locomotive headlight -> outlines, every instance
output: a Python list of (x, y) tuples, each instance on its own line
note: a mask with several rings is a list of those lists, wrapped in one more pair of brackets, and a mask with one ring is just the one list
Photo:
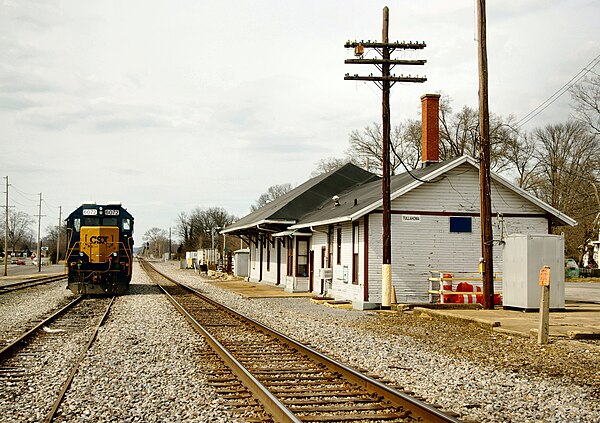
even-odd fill
[(113, 257), (117, 257), (118, 253), (117, 255), (117, 252), (113, 252), (112, 255)]
[(83, 252), (79, 252), (79, 254), (82, 258), (84, 255), (84, 253)]

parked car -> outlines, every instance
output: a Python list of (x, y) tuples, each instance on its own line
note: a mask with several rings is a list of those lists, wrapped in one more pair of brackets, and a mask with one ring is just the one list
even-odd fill
[(21, 260), (16, 260), (14, 263), (17, 265), (24, 265), (26, 264), (25, 261)]
[(572, 258), (569, 258), (565, 259), (565, 278), (578, 278), (579, 276), (579, 267), (576, 261)]

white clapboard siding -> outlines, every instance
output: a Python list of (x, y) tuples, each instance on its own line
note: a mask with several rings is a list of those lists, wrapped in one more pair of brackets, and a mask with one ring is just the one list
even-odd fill
[[(414, 210), (440, 212), (465, 212), (478, 213), (480, 208), (479, 191), (479, 177), (478, 170), (469, 164), (465, 163), (437, 178), (434, 183), (426, 183), (406, 194), (392, 201), (392, 210)], [(509, 213), (528, 213), (535, 214), (544, 213), (544, 211), (511, 190), (492, 180), (491, 186), (492, 212)]]
[[(328, 295), (341, 300), (347, 300), (361, 302), (364, 296), (363, 292), (364, 286), (363, 282), (364, 268), (364, 227), (362, 218), (359, 222), (359, 243), (358, 247), (359, 253), (359, 284), (352, 284), (352, 260), (353, 256), (352, 245), (352, 222), (345, 222), (338, 226), (334, 226), (333, 235), (333, 277), (331, 289), (328, 291)], [(337, 253), (337, 228), (342, 227), (342, 247), (341, 262), (338, 266)], [(347, 282), (343, 282), (343, 270), (347, 266)]]
[[(428, 300), (428, 278), (431, 271), (460, 272), (476, 272), (481, 251), (480, 236), (480, 219), (472, 216), (472, 233), (449, 233), (449, 215), (419, 215), (419, 212), (479, 213), (479, 178), (477, 170), (467, 163), (447, 173), (433, 184), (426, 184), (392, 201), (392, 210), (398, 212), (405, 211), (420, 217), (416, 219), (402, 220), (402, 214), (392, 214), (392, 280), (398, 302), (424, 302)], [(514, 233), (547, 233), (547, 220), (543, 217), (544, 211), (500, 184), (494, 183), (492, 187), (492, 211), (507, 214), (515, 213), (533, 215), (529, 217), (492, 218), (495, 242), (493, 250), (495, 271), (502, 271), (502, 254), (501, 237)], [(382, 213), (372, 213), (369, 219), (369, 302), (381, 302), (382, 226)]]

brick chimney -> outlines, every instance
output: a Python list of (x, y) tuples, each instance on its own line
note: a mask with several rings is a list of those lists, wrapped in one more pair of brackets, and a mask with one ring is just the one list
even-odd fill
[(439, 104), (440, 94), (426, 94), (421, 97), (422, 105), (422, 161), (423, 167), (439, 162)]

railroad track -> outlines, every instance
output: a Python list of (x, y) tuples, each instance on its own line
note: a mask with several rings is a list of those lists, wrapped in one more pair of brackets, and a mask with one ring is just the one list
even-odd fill
[(57, 281), (66, 280), (67, 276), (65, 275), (54, 275), (52, 276), (46, 276), (38, 278), (17, 282), (11, 284), (7, 284), (0, 286), (0, 294), (6, 293), (31, 287), (45, 284)]
[[(181, 284), (158, 271), (148, 263), (141, 261), (142, 267), (159, 286), (175, 306), (206, 339), (220, 359), (230, 369), (226, 372), (222, 367), (213, 373), (212, 384), (241, 410), (249, 406), (259, 419), (279, 422), (459, 422), (456, 418), (397, 389), (334, 360), (317, 351), (209, 299), (196, 290)], [(269, 416), (260, 414), (259, 405)]]
[[(59, 406), (77, 371), (83, 358), (95, 340), (99, 328), (105, 320), (115, 298), (87, 298), (80, 296), (70, 303), (0, 350), (0, 384), (4, 387), (0, 391), (0, 416), (9, 421), (33, 420), (50, 422), (54, 418)], [(27, 410), (26, 416), (23, 410)]]

